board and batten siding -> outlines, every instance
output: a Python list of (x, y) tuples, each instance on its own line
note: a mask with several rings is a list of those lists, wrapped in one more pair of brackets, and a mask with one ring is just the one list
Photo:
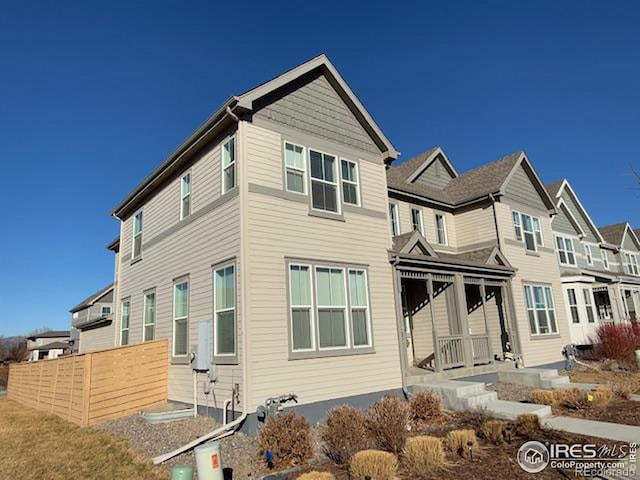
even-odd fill
[[(156, 300), (156, 318), (155, 339), (168, 338), (170, 351), (172, 351), (173, 321), (173, 281), (187, 275), (189, 279), (189, 350), (198, 340), (198, 322), (213, 319), (213, 266), (233, 259), (236, 264), (236, 303), (238, 336), (237, 340), (238, 358), (241, 358), (242, 315), (240, 299), (241, 292), (240, 231), (240, 205), (237, 191), (232, 191), (221, 198), (220, 175), (220, 144), (207, 146), (191, 166), (191, 216), (180, 222), (180, 179), (186, 170), (178, 175), (144, 205), (142, 260), (131, 262), (133, 214), (121, 224), (121, 265), (119, 275), (119, 303), (127, 299), (131, 301), (129, 343), (141, 342), (143, 331), (143, 293), (155, 288)], [(217, 381), (211, 385), (212, 394), (205, 396), (200, 381), (198, 385), (199, 404), (222, 408), (224, 400), (230, 397), (234, 383), (242, 384), (242, 368), (238, 365), (217, 365)], [(190, 403), (194, 400), (191, 365), (169, 361), (168, 399)], [(117, 336), (119, 340), (120, 305), (117, 305)]]
[[(379, 213), (375, 215), (345, 212), (343, 221), (310, 216), (308, 203), (282, 198), (274, 192), (284, 192), (282, 176), (282, 152), (283, 138), (281, 134), (252, 124), (246, 124), (246, 147), (249, 188), (247, 203), (247, 261), (249, 350), (251, 354), (249, 371), (251, 411), (268, 397), (284, 392), (292, 392), (298, 395), (301, 404), (399, 388), (401, 384), (400, 364), (391, 266), (386, 255), (391, 243), (387, 217), (386, 177), (383, 164), (360, 160), (360, 167), (363, 207)], [(368, 271), (373, 338), (376, 353), (306, 359), (288, 360), (288, 294), (286, 258), (294, 258), (364, 265)], [(275, 189), (273, 193), (252, 191), (252, 184)], [(336, 144), (330, 153), (341, 155), (341, 146)]]

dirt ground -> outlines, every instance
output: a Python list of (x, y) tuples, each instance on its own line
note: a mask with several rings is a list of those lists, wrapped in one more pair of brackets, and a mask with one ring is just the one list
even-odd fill
[(629, 425), (640, 426), (640, 402), (628, 400), (615, 400), (606, 405), (595, 405), (587, 408), (575, 409), (568, 408), (561, 406), (553, 406), (552, 408), (554, 415), (562, 415), (599, 421), (617, 423)]
[(606, 362), (582, 361), (586, 366), (578, 364), (576, 370), (569, 372), (561, 370), (560, 374), (569, 376), (572, 382), (577, 383), (597, 383), (612, 387), (619, 386), (623, 386), (628, 387), (631, 393), (640, 393), (640, 372), (632, 372), (619, 369), (607, 370), (611, 368)]

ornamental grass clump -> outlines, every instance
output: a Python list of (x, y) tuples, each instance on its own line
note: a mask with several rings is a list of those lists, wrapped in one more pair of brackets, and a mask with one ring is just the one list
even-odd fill
[(542, 405), (552, 405), (556, 403), (557, 397), (555, 392), (548, 390), (544, 390), (539, 389), (533, 390), (530, 394), (530, 399), (532, 403)]
[(321, 429), (320, 434), (324, 444), (324, 450), (327, 456), (336, 463), (340, 465), (346, 465), (351, 457), (358, 451), (366, 449), (368, 441), (364, 415), (362, 411), (348, 406), (341, 406), (331, 409), (328, 413), (326, 423)]
[(258, 437), (258, 443), (262, 453), (264, 454), (268, 451), (271, 452), (273, 465), (278, 468), (304, 464), (308, 460), (312, 457), (312, 444), (310, 427), (305, 418), (292, 412), (277, 415), (268, 419), (264, 426), (260, 431)]
[(434, 470), (444, 467), (445, 463), (445, 454), (441, 438), (429, 436), (416, 436), (408, 439), (406, 443), (403, 451), (401, 464), (404, 471), (410, 475), (410, 478), (423, 478), (433, 473)]
[(351, 459), (349, 470), (350, 475), (353, 480), (394, 480), (396, 476), (398, 465), (398, 461), (395, 455), (388, 452), (376, 450), (364, 450), (356, 453)]
[(505, 441), (506, 434), (509, 427), (509, 422), (501, 420), (488, 420), (483, 424), (482, 429), (482, 434), (488, 441), (497, 445), (503, 444)]
[(406, 440), (408, 436), (408, 426), (410, 418), (410, 413), (408, 403), (400, 398), (393, 396), (385, 396), (370, 406), (366, 413), (365, 425), (370, 439), (377, 448), (397, 454), (402, 451)]
[(320, 472), (315, 471), (311, 472), (305, 473), (295, 479), (298, 480), (335, 480), (335, 476), (328, 472)]
[(472, 459), (479, 450), (479, 446), (475, 431), (469, 429), (467, 430), (456, 430), (448, 432), (445, 441), (448, 447), (452, 452), (464, 457)]
[(535, 434), (539, 432), (541, 428), (540, 419), (538, 415), (530, 413), (526, 413), (518, 416), (516, 420), (516, 428), (518, 432), (526, 436), (530, 437)]

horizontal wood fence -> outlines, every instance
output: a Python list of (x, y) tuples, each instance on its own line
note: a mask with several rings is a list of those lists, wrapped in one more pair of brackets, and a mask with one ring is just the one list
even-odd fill
[(11, 365), (7, 392), (8, 398), (30, 407), (57, 415), (81, 426), (88, 426), (106, 420), (132, 414), (145, 407), (167, 401), (168, 367), (168, 338), (144, 343), (53, 359)]

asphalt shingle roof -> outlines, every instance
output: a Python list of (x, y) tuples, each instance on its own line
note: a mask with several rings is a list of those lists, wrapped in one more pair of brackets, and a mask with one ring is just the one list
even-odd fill
[(108, 292), (113, 286), (113, 282), (106, 287), (91, 295), (82, 301), (82, 302), (70, 309), (72, 313), (83, 309), (89, 306), (93, 303), (94, 299), (98, 299)]
[(545, 185), (545, 187), (551, 198), (555, 198), (564, 180), (558, 180), (560, 181), (553, 182)]
[(617, 246), (621, 245), (626, 228), (627, 222), (601, 227), (599, 227), (599, 231), (606, 242)]

